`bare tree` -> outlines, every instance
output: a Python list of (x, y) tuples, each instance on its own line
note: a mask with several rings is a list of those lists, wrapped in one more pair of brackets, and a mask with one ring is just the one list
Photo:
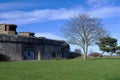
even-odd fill
[(88, 59), (87, 58), (88, 48), (89, 46), (94, 44), (95, 42), (99, 40), (99, 38), (105, 37), (107, 36), (107, 32), (103, 27), (101, 19), (96, 18), (94, 17), (90, 17), (90, 16), (86, 14), (82, 14), (71, 18), (68, 22), (65, 23), (65, 27), (62, 28), (62, 31), (65, 37), (66, 38), (67, 38), (69, 43), (72, 44), (80, 46), (82, 48), (84, 55), (84, 60)]

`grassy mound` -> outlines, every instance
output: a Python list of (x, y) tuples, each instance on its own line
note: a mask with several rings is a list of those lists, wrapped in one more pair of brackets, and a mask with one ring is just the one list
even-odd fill
[(117, 59), (93, 59), (85, 61), (81, 60), (59, 60), (41, 61), (37, 61), (19, 62), (0, 62), (0, 80), (120, 80), (120, 59), (116, 58)]

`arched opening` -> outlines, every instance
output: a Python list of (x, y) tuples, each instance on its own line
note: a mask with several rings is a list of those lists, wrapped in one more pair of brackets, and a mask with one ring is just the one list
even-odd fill
[(35, 55), (34, 51), (28, 50), (26, 51), (24, 51), (23, 56), (23, 60), (35, 60)]
[(56, 59), (57, 58), (57, 54), (56, 53), (52, 53), (51, 55), (52, 59)]
[(10, 57), (6, 56), (7, 55), (0, 54), (0, 61), (10, 61)]

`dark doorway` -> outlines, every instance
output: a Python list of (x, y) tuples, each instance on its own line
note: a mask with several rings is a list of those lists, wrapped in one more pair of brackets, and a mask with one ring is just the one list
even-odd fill
[(7, 55), (0, 54), (0, 61), (10, 61), (10, 57), (6, 56)]
[(52, 59), (56, 59), (57, 57), (56, 53), (52, 53)]
[(34, 51), (26, 50), (28, 51), (24, 51), (23, 55), (23, 59), (26, 60), (35, 60), (35, 55)]

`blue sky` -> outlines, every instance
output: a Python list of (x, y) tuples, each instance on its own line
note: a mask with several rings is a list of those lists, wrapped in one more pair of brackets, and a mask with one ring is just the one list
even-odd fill
[[(17, 31), (19, 32), (22, 31), (35, 32), (36, 34), (36, 36), (44, 36), (48, 38), (57, 39), (64, 39), (60, 30), (63, 25), (64, 25), (65, 21), (69, 20), (70, 17), (73, 16), (84, 13), (88, 13), (90, 15), (94, 17), (98, 17), (102, 19), (103, 19), (104, 27), (104, 28), (108, 30), (112, 37), (114, 37), (118, 39), (118, 43), (120, 43), (120, 0), (0, 0), (0, 23), (13, 23), (17, 25), (18, 25)], [(90, 51), (96, 51), (97, 49), (96, 50), (91, 48)]]

